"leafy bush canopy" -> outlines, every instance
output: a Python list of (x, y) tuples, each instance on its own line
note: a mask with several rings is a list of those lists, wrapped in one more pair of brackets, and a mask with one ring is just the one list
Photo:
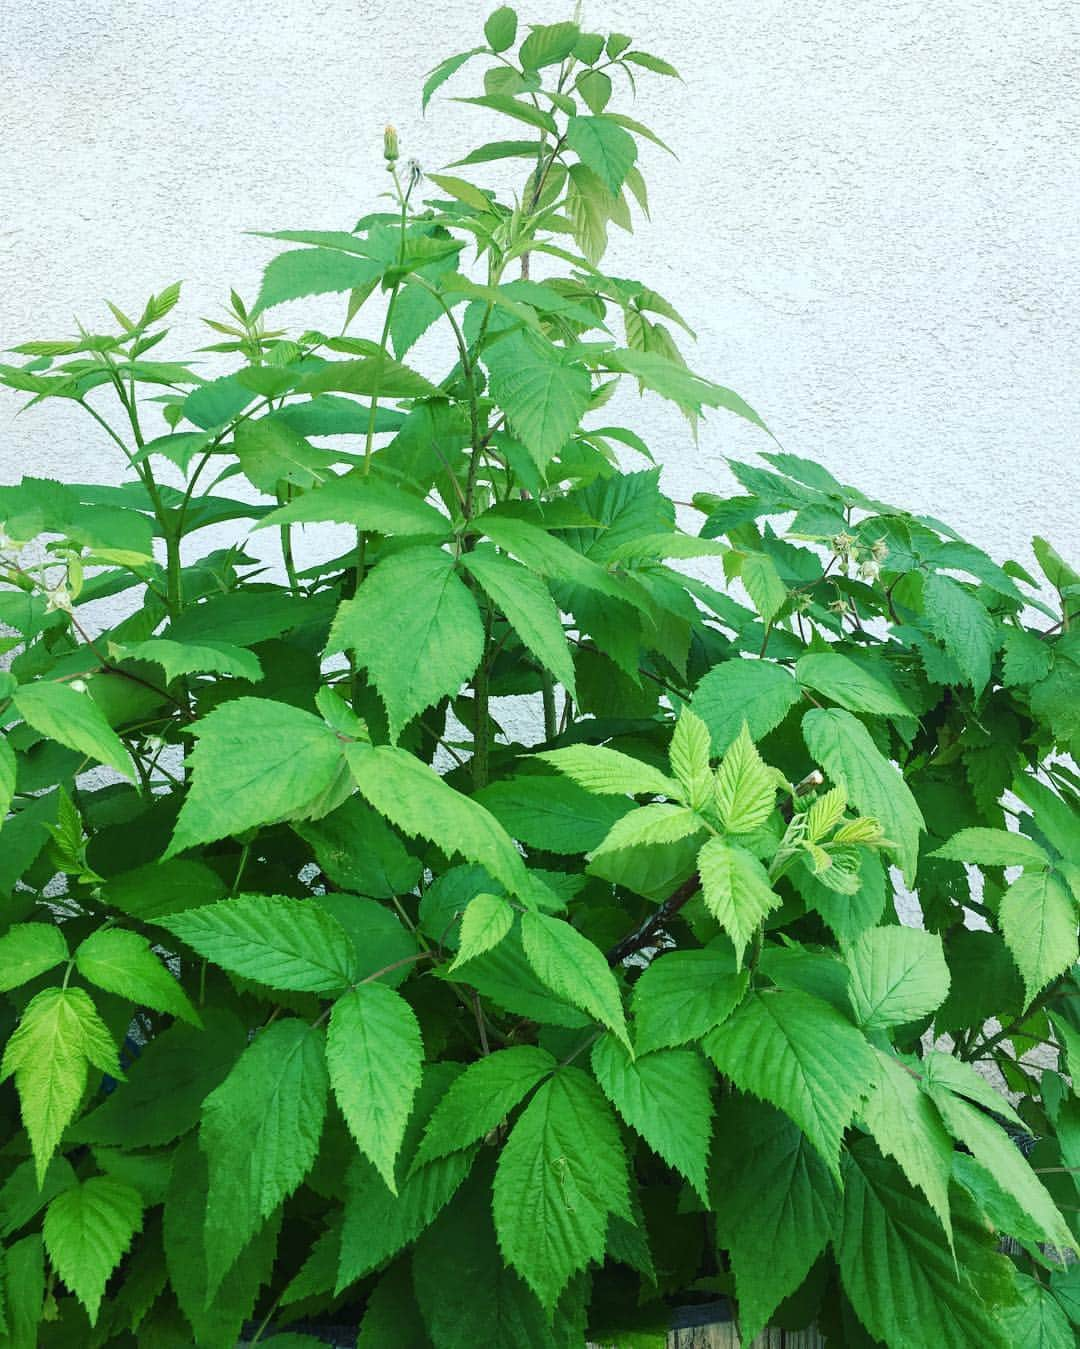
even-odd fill
[[(641, 162), (659, 138), (618, 108), (628, 85), (675, 69), (619, 33), (601, 37), (566, 21), (523, 29), (505, 7), (484, 25), (484, 41), (430, 73), (422, 97), (469, 73), (501, 136), (426, 178), (385, 133), (388, 202), (347, 229), (282, 230), (258, 295), (209, 323), (229, 372), (210, 379), (159, 351), (180, 286), (69, 340), (25, 342), (0, 377), (30, 402), (74, 401), (131, 471), (120, 488), (29, 478), (1, 490), (0, 649), (0, 1073), (0, 1345), (226, 1345), (315, 1321), (359, 1325), (360, 1346), (660, 1344), (674, 1304), (730, 1296), (747, 1341), (766, 1324), (818, 1324), (834, 1344), (984, 1347), (1073, 1343), (1080, 1284), (1059, 1254), (1076, 1248), (1080, 1110), (1067, 1070), (1080, 1053), (1079, 900), (1080, 577), (1044, 540), (1034, 542), (1043, 577), (993, 559), (937, 520), (885, 504), (781, 448), (732, 467), (741, 492), (672, 502), (648, 444), (604, 410), (620, 384), (674, 401), (695, 429), (706, 413), (764, 424), (742, 398), (687, 368), (675, 337), (688, 323), (649, 285), (602, 270), (607, 233), (649, 210)], [(274, 312), (288, 300), (343, 295), (341, 330), (286, 332)], [(330, 523), (342, 553), (300, 566), (292, 548), (299, 531)], [(483, 187), (485, 166), (510, 159), (522, 168), (512, 200)], [(904, 887), (917, 891), (923, 930), (898, 922)], [(520, 740), (521, 706), (531, 709), (538, 742)]]

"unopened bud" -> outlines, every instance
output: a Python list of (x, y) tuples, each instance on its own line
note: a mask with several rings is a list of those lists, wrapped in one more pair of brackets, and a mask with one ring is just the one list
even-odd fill
[(416, 188), (423, 179), (423, 173), (422, 168), (418, 160), (414, 158), (410, 158), (407, 163), (408, 185), (410, 191)]
[(390, 165), (399, 158), (399, 148), (396, 128), (391, 125), (387, 125), (384, 130), (384, 157)]
[(61, 611), (71, 613), (73, 609), (73, 603), (72, 598), (66, 586), (61, 584), (55, 587), (46, 589), (46, 612)]
[(867, 559), (860, 564), (859, 571), (859, 575), (862, 580), (869, 583), (877, 579), (880, 570), (878, 562), (872, 559)]
[(854, 536), (845, 531), (836, 535), (832, 541), (832, 548), (834, 553), (841, 556), (848, 553), (857, 540)]
[(889, 553), (889, 549), (886, 539), (883, 537), (875, 541), (871, 548), (872, 555), (879, 563), (884, 562)]
[(75, 679), (70, 682), (69, 687), (77, 693), (84, 694), (88, 691), (88, 685), (83, 679)]

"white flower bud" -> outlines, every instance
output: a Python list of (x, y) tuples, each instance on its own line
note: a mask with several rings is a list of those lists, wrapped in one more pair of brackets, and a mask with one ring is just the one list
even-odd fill
[(77, 693), (84, 694), (88, 692), (88, 685), (83, 679), (75, 679), (70, 682), (69, 687)]

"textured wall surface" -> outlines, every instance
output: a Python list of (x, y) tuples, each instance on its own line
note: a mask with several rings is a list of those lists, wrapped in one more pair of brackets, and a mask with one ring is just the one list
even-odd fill
[[(636, 113), (676, 146), (678, 162), (648, 148), (653, 220), (616, 239), (609, 269), (646, 280), (675, 303), (698, 329), (697, 368), (740, 391), (764, 416), (786, 448), (815, 457), (873, 494), (945, 517), (997, 556), (1026, 557), (1029, 534), (1044, 531), (1075, 558), (1079, 553), (1077, 424), (1080, 398), (1080, 9), (1075, 0), (818, 0), (585, 1), (585, 25), (624, 30), (682, 67), (686, 84), (643, 77)], [(104, 295), (129, 308), (177, 277), (187, 280), (176, 345), (204, 340), (196, 317), (212, 313), (231, 283), (251, 297), (272, 248), (244, 229), (348, 226), (382, 188), (381, 125), (396, 121), (405, 150), (434, 170), (493, 132), (484, 112), (444, 102), (420, 119), (420, 75), (445, 54), (474, 44), (486, 9), (466, 0), (147, 0), (3, 0), (0, 20), (0, 347), (100, 320)], [(0, 397), (0, 481), (28, 471), (79, 479), (119, 473), (105, 440), (64, 408), (14, 416), (17, 399)], [(695, 445), (667, 404), (624, 401), (662, 461), (673, 496), (728, 483), (723, 457), (767, 447), (762, 437), (718, 413)], [(523, 3), (524, 19), (566, 18), (571, 4)], [(467, 72), (445, 92), (476, 93)], [(282, 316), (300, 322), (329, 311), (315, 307)]]

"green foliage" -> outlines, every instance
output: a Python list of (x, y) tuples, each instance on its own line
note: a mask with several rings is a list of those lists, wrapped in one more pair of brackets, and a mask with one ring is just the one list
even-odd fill
[[(0, 496), (0, 1346), (313, 1344), (310, 1322), (349, 1324), (363, 1347), (578, 1349), (588, 1343), (658, 1344), (675, 1304), (730, 1294), (745, 1343), (769, 1323), (820, 1326), (837, 1343), (956, 1349), (1072, 1343), (1080, 1315), (1076, 1268), (1058, 1257), (1077, 1244), (1080, 836), (1080, 574), (1042, 538), (1032, 548), (1046, 583), (964, 541), (946, 526), (840, 482), (822, 465), (779, 450), (748, 402), (690, 369), (680, 347), (694, 332), (664, 295), (605, 266), (608, 232), (648, 213), (646, 172), (661, 138), (625, 112), (638, 79), (677, 74), (666, 60), (566, 19), (530, 26), (504, 5), (423, 83), (422, 107), (447, 85), (497, 128), (444, 172), (404, 170), (396, 131), (385, 132), (387, 199), (349, 228), (264, 231), (274, 249), (253, 304), (232, 291), (203, 366), (155, 359), (179, 286), (90, 332), (16, 346), (0, 382), (30, 404), (86, 410), (129, 469), (120, 488), (26, 478)], [(739, 496), (706, 482), (678, 518), (653, 447), (607, 408), (619, 388), (672, 401), (695, 431), (715, 411), (763, 438), (761, 463), (731, 463)], [(277, 305), (339, 295), (343, 320), (324, 331), (279, 326)], [(903, 888), (917, 892), (923, 930), (904, 925)]]

